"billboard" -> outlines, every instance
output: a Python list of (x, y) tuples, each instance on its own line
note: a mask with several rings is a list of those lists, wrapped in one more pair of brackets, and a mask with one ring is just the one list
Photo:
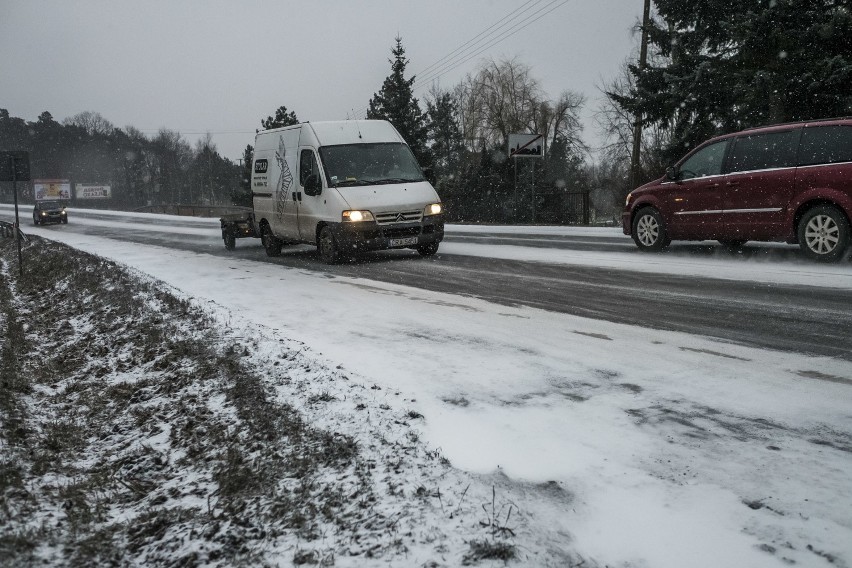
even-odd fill
[(509, 157), (544, 158), (544, 139), (542, 134), (509, 134), (508, 140), (509, 146)]
[(77, 200), (94, 199), (107, 199), (111, 198), (111, 186), (107, 185), (83, 184), (75, 184), (75, 196)]
[(33, 180), (33, 190), (35, 201), (62, 200), (71, 200), (71, 185), (69, 180), (60, 180), (54, 179), (46, 180)]

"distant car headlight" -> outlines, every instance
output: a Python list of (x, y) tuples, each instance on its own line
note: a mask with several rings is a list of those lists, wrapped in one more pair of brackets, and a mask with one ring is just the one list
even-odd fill
[(441, 214), (443, 212), (443, 208), (441, 203), (435, 203), (427, 206), (424, 211), (424, 216), (428, 216)]
[(374, 219), (373, 215), (370, 211), (354, 210), (350, 210), (342, 212), (342, 218), (343, 222), (354, 222), (373, 221)]
[(43, 216), (47, 216), (47, 212), (45, 211), (41, 211), (40, 215)]
[(67, 215), (67, 213), (64, 209), (62, 212), (61, 210), (61, 215)]

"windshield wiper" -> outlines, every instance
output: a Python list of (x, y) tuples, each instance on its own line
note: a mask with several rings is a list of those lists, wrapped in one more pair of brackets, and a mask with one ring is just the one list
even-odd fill
[(383, 184), (406, 183), (410, 183), (415, 182), (422, 181), (422, 179), (400, 178), (385, 178), (383, 179), (375, 180), (371, 183), (378, 185)]
[(334, 185), (335, 187), (350, 186), (371, 185), (374, 183), (371, 181), (350, 179), (345, 180), (336, 182)]

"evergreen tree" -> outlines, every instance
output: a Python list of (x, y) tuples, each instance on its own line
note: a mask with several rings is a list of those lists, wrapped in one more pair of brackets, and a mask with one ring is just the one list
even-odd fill
[(459, 167), (464, 150), (464, 141), (458, 118), (458, 107), (452, 95), (448, 92), (434, 92), (431, 100), (427, 100), (427, 118), (428, 138), (436, 177), (440, 180), (452, 175)]
[(402, 43), (402, 38), (396, 37), (396, 47), (392, 51), (394, 59), (390, 60), (391, 66), (391, 74), (385, 79), (379, 92), (374, 94), (373, 98), (369, 101), (369, 108), (367, 114), (367, 119), (384, 119), (393, 124), (411, 148), (421, 166), (426, 166), (430, 164), (429, 154), (426, 143), (428, 133), (425, 118), (417, 100), (413, 95), (414, 75), (409, 79), (405, 79), (405, 70), (408, 63)]
[(280, 106), (276, 111), (274, 117), (270, 116), (261, 120), (262, 127), (266, 130), (276, 128), (299, 124), (300, 122), (294, 111), (288, 111), (286, 106)]
[(671, 160), (711, 135), (764, 124), (848, 115), (852, 112), (852, 14), (848, 3), (837, 0), (761, 0), (750, 2), (731, 2), (727, 0), (709, 0), (687, 3), (676, 0), (656, 0), (658, 19), (650, 25), (649, 38), (660, 59), (641, 73), (635, 65), (630, 69), (637, 79), (635, 88), (629, 95), (614, 97), (627, 111), (644, 116), (646, 122), (663, 124), (671, 129), (672, 138), (668, 151)]
[(240, 182), (237, 187), (232, 192), (232, 204), (238, 206), (251, 207), (253, 202), (252, 193), (251, 182), (253, 163), (253, 145), (247, 145), (244, 151)]

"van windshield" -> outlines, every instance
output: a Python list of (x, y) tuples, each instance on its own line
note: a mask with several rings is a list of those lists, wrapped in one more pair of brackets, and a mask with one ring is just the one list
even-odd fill
[(319, 151), (329, 186), (348, 186), (390, 184), (424, 181), (423, 174), (408, 146), (401, 143), (366, 143), (358, 144), (323, 146)]

